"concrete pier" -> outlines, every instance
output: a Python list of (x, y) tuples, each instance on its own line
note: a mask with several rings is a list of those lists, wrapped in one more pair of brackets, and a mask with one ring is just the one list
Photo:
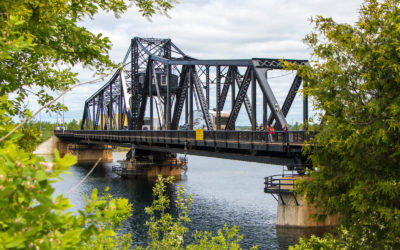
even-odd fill
[(76, 155), (78, 163), (88, 164), (97, 162), (98, 159), (101, 158), (101, 163), (110, 163), (113, 161), (112, 152), (112, 147), (107, 145), (79, 145), (68, 143), (62, 141), (54, 135), (46, 141), (39, 145), (33, 153), (37, 155), (53, 155), (56, 148), (59, 152), (61, 157), (67, 154)]
[(282, 227), (297, 227), (301, 228), (322, 227), (331, 227), (338, 224), (339, 217), (338, 215), (332, 216), (328, 216), (324, 221), (320, 221), (313, 217), (314, 214), (318, 214), (318, 207), (312, 204), (308, 204), (305, 196), (295, 194), (293, 191), (296, 181), (306, 178), (293, 172), (291, 174), (287, 174), (270, 176), (265, 178), (265, 187), (264, 191), (271, 194), (278, 200), (277, 215), (277, 220), (276, 225)]
[(155, 179), (158, 175), (169, 176), (174, 176), (176, 181), (181, 179), (182, 167), (184, 163), (181, 159), (177, 158), (176, 154), (170, 153), (152, 151), (134, 150), (132, 154), (132, 151), (128, 152), (127, 156), (127, 160), (118, 162), (122, 165), (119, 167), (114, 167), (113, 171), (117, 173), (123, 177), (132, 178), (142, 178)]
[(276, 226), (291, 227), (305, 227), (303, 228), (312, 227), (325, 227), (334, 226), (338, 224), (339, 215), (332, 216), (328, 216), (324, 221), (318, 221), (310, 216), (313, 214), (317, 214), (318, 210), (314, 205), (307, 204), (304, 196), (296, 196), (296, 197), (292, 194), (283, 194), (278, 198), (277, 219)]
[(78, 163), (85, 164), (89, 164), (97, 162), (98, 159), (101, 158), (101, 163), (111, 163), (113, 160), (112, 151), (112, 147), (108, 145), (82, 145), (68, 144), (67, 151), (65, 152), (76, 156), (77, 158)]
[[(277, 226), (290, 227), (301, 227), (305, 228), (314, 227), (328, 227), (338, 225), (339, 215), (329, 216), (323, 221), (319, 221), (310, 215), (318, 213), (318, 209), (315, 205), (311, 204), (307, 204), (306, 197), (301, 195), (297, 195), (292, 192), (287, 192), (278, 194), (277, 222)], [(296, 175), (297, 176), (286, 176), (281, 179), (280, 183), (284, 186), (286, 190), (292, 190), (294, 186), (295, 181), (304, 178), (304, 177)]]

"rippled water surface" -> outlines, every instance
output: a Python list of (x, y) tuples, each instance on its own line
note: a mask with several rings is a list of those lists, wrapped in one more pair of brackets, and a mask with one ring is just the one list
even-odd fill
[[(230, 226), (237, 225), (244, 236), (241, 246), (246, 249), (258, 244), (259, 249), (287, 249), (288, 245), (296, 243), (301, 235), (312, 233), (312, 230), (284, 229), (275, 227), (277, 202), (271, 195), (263, 193), (263, 178), (270, 175), (282, 173), (282, 167), (263, 164), (194, 156), (188, 156), (189, 168), (186, 174), (182, 176), (182, 180), (175, 182), (174, 186), (183, 184), (188, 194), (193, 194), (193, 201), (190, 211), (191, 222), (188, 226), (190, 230), (189, 236), (196, 230), (204, 230), (216, 232), (226, 223)], [(71, 202), (78, 208), (83, 208), (85, 201), (82, 192), (89, 194), (93, 188), (103, 189), (110, 186), (110, 193), (115, 197), (121, 197), (128, 198), (134, 205), (134, 215), (123, 225), (123, 232), (130, 232), (136, 245), (146, 245), (147, 228), (144, 226), (147, 216), (144, 212), (144, 208), (152, 203), (152, 190), (153, 182), (145, 180), (122, 179), (111, 171), (112, 164), (104, 164), (98, 166), (85, 182), (69, 195)], [(64, 176), (64, 181), (55, 184), (56, 194), (65, 193), (86, 175), (92, 166), (72, 166), (70, 170), (74, 176)], [(114, 162), (125, 157), (125, 152), (114, 152)]]

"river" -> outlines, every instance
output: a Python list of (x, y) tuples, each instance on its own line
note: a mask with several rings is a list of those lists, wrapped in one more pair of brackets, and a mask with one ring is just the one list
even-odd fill
[[(237, 225), (240, 229), (240, 234), (244, 235), (241, 245), (243, 249), (247, 249), (254, 245), (258, 245), (260, 249), (287, 249), (289, 245), (296, 243), (300, 236), (315, 233), (314, 230), (279, 228), (275, 226), (277, 207), (277, 202), (271, 195), (263, 193), (264, 183), (264, 177), (282, 173), (282, 166), (195, 156), (188, 156), (188, 171), (182, 175), (181, 181), (176, 181), (174, 185), (184, 185), (187, 193), (193, 195), (193, 200), (190, 210), (191, 221), (188, 225), (190, 235), (196, 230), (210, 231), (215, 232), (226, 224), (230, 226)], [(152, 199), (152, 190), (153, 182), (145, 180), (122, 179), (111, 171), (112, 164), (102, 164), (97, 167), (84, 183), (68, 196), (75, 209), (82, 209), (86, 203), (82, 193), (90, 194), (92, 189), (97, 187), (100, 191), (110, 186), (110, 193), (115, 197), (124, 197), (134, 204), (134, 215), (125, 222), (122, 229), (123, 233), (130, 232), (133, 237), (134, 244), (144, 246), (147, 240), (147, 229), (144, 225), (147, 217), (144, 211), (145, 207), (151, 205)], [(53, 184), (57, 194), (65, 193), (85, 176), (92, 166), (75, 166), (70, 167), (73, 176), (63, 175), (64, 181)], [(113, 152), (114, 162), (125, 157), (126, 152)]]

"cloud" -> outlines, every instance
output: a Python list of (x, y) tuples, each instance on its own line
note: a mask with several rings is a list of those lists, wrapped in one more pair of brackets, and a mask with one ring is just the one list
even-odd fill
[[(354, 22), (357, 18), (359, 7), (362, 1), (332, 0), (227, 0), (202, 1), (197, 0), (183, 0), (170, 11), (170, 18), (163, 16), (154, 16), (150, 22), (139, 14), (136, 8), (130, 9), (117, 20), (112, 13), (102, 13), (95, 16), (94, 20), (85, 20), (82, 24), (92, 32), (99, 33), (109, 37), (113, 44), (110, 54), (111, 58), (117, 62), (122, 60), (129, 46), (131, 38), (135, 36), (144, 37), (171, 38), (174, 43), (187, 54), (200, 59), (229, 59), (258, 57), (308, 59), (310, 56), (310, 52), (302, 40), (306, 34), (311, 32), (313, 27), (309, 23), (309, 18), (317, 15), (330, 16), (339, 22)], [(65, 97), (65, 102), (69, 107), (68, 117), (80, 119), (83, 111), (84, 101), (94, 93), (102, 84), (81, 87)], [(289, 87), (290, 81), (286, 84), (274, 84), (271, 79), (271, 84), (279, 103), (283, 102)], [(87, 70), (79, 69), (81, 81), (90, 80), (93, 74)], [(297, 102), (293, 107), (296, 111), (292, 119), (298, 119), (297, 113), (302, 111)]]

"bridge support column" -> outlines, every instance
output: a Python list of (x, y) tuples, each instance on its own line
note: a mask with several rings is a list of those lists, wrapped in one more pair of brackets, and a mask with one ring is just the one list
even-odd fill
[(274, 195), (274, 197), (278, 197), (277, 218), (276, 225), (283, 227), (297, 227), (301, 228), (322, 227), (329, 227), (338, 225), (339, 215), (329, 216), (323, 221), (319, 221), (315, 218), (310, 216), (318, 213), (319, 209), (315, 205), (306, 203), (306, 196), (293, 194), (293, 188), (296, 181), (305, 177), (298, 175), (285, 175), (280, 178), (276, 178), (273, 176), (266, 178), (266, 183), (265, 192)]
[(281, 194), (278, 199), (277, 219), (276, 226), (291, 227), (305, 227), (303, 228), (312, 227), (323, 227), (334, 226), (338, 224), (338, 216), (329, 216), (323, 221), (318, 221), (310, 216), (315, 213), (319, 210), (313, 205), (307, 204), (305, 197), (301, 196), (296, 196), (293, 194)]
[(61, 157), (67, 154), (76, 155), (78, 163), (95, 163), (101, 157), (101, 163), (110, 163), (113, 159), (112, 154), (112, 150), (111, 146), (105, 145), (96, 145), (74, 144), (69, 143), (61, 140), (54, 135), (46, 141), (39, 145), (34, 152), (34, 154), (41, 155), (53, 155), (56, 148), (59, 152)]
[(174, 176), (176, 181), (181, 179), (182, 168), (185, 164), (185, 160), (177, 158), (176, 154), (171, 153), (161, 152), (142, 150), (134, 149), (133, 154), (130, 150), (127, 155), (127, 160), (121, 161), (121, 168), (116, 172), (123, 177), (134, 178), (148, 178), (150, 179), (157, 178), (158, 175), (169, 176)]
[(68, 153), (69, 153), (76, 156), (78, 163), (83, 164), (91, 164), (97, 162), (98, 159), (101, 158), (101, 163), (111, 163), (113, 160), (112, 151), (112, 147), (108, 145), (82, 145), (68, 144)]

